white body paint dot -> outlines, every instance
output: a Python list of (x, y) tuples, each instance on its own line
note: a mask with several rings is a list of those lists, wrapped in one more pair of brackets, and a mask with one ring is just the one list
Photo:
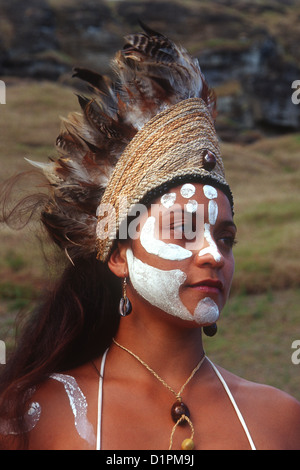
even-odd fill
[(185, 205), (187, 212), (191, 213), (195, 213), (197, 210), (198, 206), (198, 202), (194, 200), (191, 200)]
[(203, 187), (203, 191), (205, 195), (208, 199), (216, 199), (218, 194), (216, 189), (212, 186), (208, 185), (204, 185)]
[(161, 203), (165, 208), (169, 208), (173, 206), (176, 200), (176, 193), (167, 193), (161, 197)]
[(181, 189), (180, 192), (182, 196), (182, 197), (186, 198), (190, 198), (194, 195), (196, 190), (195, 186), (189, 183), (185, 184), (184, 184)]

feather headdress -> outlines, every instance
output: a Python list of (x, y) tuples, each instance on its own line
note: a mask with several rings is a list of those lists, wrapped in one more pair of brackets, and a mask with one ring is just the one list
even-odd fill
[(97, 208), (117, 163), (125, 149), (139, 131), (153, 118), (181, 101), (193, 98), (202, 98), (212, 119), (216, 116), (216, 101), (213, 91), (208, 87), (197, 60), (192, 58), (185, 50), (166, 37), (142, 25), (144, 32), (127, 36), (124, 48), (118, 52), (112, 62), (115, 80), (82, 68), (75, 68), (74, 76), (87, 82), (93, 97), (78, 96), (82, 112), (70, 114), (67, 119), (63, 120), (61, 132), (57, 139), (58, 158), (46, 164), (34, 164), (42, 169), (51, 187), (51, 198), (42, 213), (42, 220), (55, 241), (66, 253), (72, 261), (79, 255), (85, 255), (95, 251), (96, 243)]

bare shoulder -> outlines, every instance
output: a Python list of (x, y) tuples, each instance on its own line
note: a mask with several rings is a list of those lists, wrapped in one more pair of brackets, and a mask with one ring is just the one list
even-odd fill
[(300, 450), (300, 402), (287, 393), (271, 386), (253, 382), (246, 380), (220, 368), (221, 373), (222, 373), (248, 424), (253, 433), (260, 448), (267, 449)]
[(53, 417), (64, 416), (65, 408), (64, 402), (65, 398), (60, 387), (50, 378), (35, 389), (31, 389), (28, 393), (28, 400), (22, 418), (23, 433), (16, 424), (16, 418), (9, 420), (2, 420), (0, 427), (0, 448), (10, 450), (27, 448), (37, 450), (52, 449), (56, 438), (54, 431), (55, 427), (60, 431), (66, 420), (62, 419), (59, 426)]
[(90, 405), (87, 397), (90, 393), (90, 380), (89, 367), (84, 366), (62, 374), (54, 374), (39, 387), (31, 398), (31, 407), (35, 412), (31, 419), (29, 435), (29, 448), (40, 450), (93, 449), (96, 441), (95, 432), (95, 423), (92, 423), (90, 417), (91, 413), (89, 409)]

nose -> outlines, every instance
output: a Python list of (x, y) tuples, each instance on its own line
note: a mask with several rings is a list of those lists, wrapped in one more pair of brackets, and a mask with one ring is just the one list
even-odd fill
[(217, 269), (219, 269), (224, 266), (224, 258), (222, 254), (219, 254), (217, 257), (215, 253), (211, 252), (213, 251), (208, 247), (205, 249), (203, 249), (195, 255), (195, 262), (200, 268), (200, 266), (209, 265)]
[(202, 247), (200, 251), (196, 255), (196, 262), (198, 265), (209, 264), (219, 268), (223, 266), (225, 260), (222, 254), (219, 250), (211, 235), (210, 230), (210, 224), (205, 224), (204, 231), (204, 242)]

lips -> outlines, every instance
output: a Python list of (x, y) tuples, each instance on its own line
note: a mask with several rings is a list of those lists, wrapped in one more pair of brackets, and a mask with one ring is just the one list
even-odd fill
[(212, 279), (207, 279), (195, 283), (190, 285), (189, 287), (193, 288), (193, 289), (209, 293), (220, 293), (223, 289), (224, 288), (222, 282), (218, 280)]

